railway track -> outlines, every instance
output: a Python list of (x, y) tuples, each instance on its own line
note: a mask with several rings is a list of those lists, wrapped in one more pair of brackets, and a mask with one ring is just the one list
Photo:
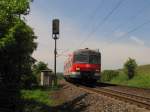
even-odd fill
[(123, 101), (124, 101), (131, 104), (137, 105), (138, 107), (145, 108), (149, 110), (150, 110), (150, 98), (145, 97), (133, 94), (122, 92), (123, 91), (113, 90), (108, 88), (98, 87), (98, 86), (94, 88), (89, 87), (81, 85), (78, 85), (79, 88), (83, 89), (88, 92), (90, 93), (94, 93), (102, 95), (113, 98)]

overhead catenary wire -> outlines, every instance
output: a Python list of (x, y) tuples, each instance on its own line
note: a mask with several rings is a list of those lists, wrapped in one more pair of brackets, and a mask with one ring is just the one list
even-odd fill
[(122, 39), (125, 39), (122, 37), (127, 37), (129, 34), (134, 32), (138, 30), (144, 26), (148, 24), (150, 24), (150, 20), (148, 20), (143, 23), (132, 29), (125, 33), (124, 35), (120, 36), (114, 40), (113, 40), (110, 42), (106, 44), (108, 44), (107, 47), (111, 45), (111, 43), (112, 45), (114, 41), (116, 42)]
[[(117, 38), (115, 38), (117, 39), (109, 42), (110, 43), (106, 43), (108, 44), (107, 47), (113, 43), (113, 41), (115, 41), (115, 42), (120, 40), (124, 38), (122, 37), (125, 37), (129, 35), (129, 34), (138, 30), (142, 27), (148, 24), (150, 24), (150, 20), (146, 21), (143, 23), (130, 30), (121, 36)], [(134, 19), (135, 18), (140, 15), (147, 7), (145, 7), (141, 9), (137, 12), (141, 12), (141, 13), (137, 13), (139, 14), (133, 16), (133, 21)], [(118, 29), (119, 27), (118, 25), (118, 28), (115, 29)], [(122, 25), (121, 23), (120, 27), (121, 25)]]
[[(138, 13), (130, 17), (130, 19), (128, 20), (131, 20), (127, 22), (130, 22), (134, 20), (141, 14), (146, 11), (144, 10), (149, 7), (149, 4), (143, 7), (136, 12)], [(116, 27), (113, 29), (111, 34), (107, 35), (107, 37), (111, 36), (113, 33), (114, 32), (115, 32), (119, 29), (123, 27), (123, 26), (126, 24), (122, 23), (120, 24)]]
[(90, 33), (88, 35), (79, 45), (79, 47), (85, 43), (89, 38), (91, 38), (94, 33), (104, 24), (115, 11), (116, 10), (117, 10), (124, 1), (125, 0), (120, 0), (110, 12), (101, 20), (103, 21), (100, 21), (96, 27), (92, 29)]
[(91, 18), (95, 17), (98, 11), (102, 8), (104, 0), (101, 0), (95, 10), (91, 13), (90, 18)]
[(57, 54), (57, 57), (63, 56), (67, 56), (64, 54), (70, 50), (68, 49), (67, 49), (63, 51), (59, 54)]
[[(84, 28), (90, 27), (90, 26), (92, 23), (91, 22), (91, 21), (96, 15), (99, 9), (100, 10), (102, 8), (104, 0), (101, 0), (98, 4), (98, 6), (93, 10), (89, 16), (89, 22), (88, 23), (91, 23), (91, 24), (88, 24), (88, 27), (87, 24), (83, 25)], [(65, 50), (61, 53), (56, 56), (58, 57), (63, 56), (67, 56), (64, 54), (70, 51), (68, 48), (67, 50)]]
[[(150, 22), (150, 20), (147, 21), (135, 27), (127, 32), (121, 36), (120, 36), (114, 40), (111, 41), (108, 43), (106, 44), (108, 44), (107, 47), (112, 44), (113, 44), (114, 41), (116, 41), (115, 42), (125, 38), (122, 37), (125, 37), (129, 35), (131, 33), (132, 33), (136, 31), (147, 24), (149, 24)], [(90, 31), (94, 33), (89, 34), (88, 38), (87, 38), (81, 43), (79, 47), (88, 40), (91, 36), (91, 35), (95, 33), (97, 31), (91, 30), (93, 31)], [(134, 20), (135, 17), (136, 19), (137, 16), (141, 14), (142, 13), (138, 13), (137, 15), (132, 16), (133, 18), (130, 18)], [(113, 12), (111, 11), (110, 15), (111, 14), (109, 17), (108, 15), (105, 17), (106, 19), (104, 22), (108, 19), (106, 18), (109, 18), (111, 16)], [(146, 10), (146, 8), (145, 6), (143, 9), (139, 10), (139, 12), (143, 12), (145, 8)], [(122, 1), (120, 1), (116, 4), (120, 4), (118, 7), (121, 5)], [(119, 26), (117, 26), (119, 27), (115, 29), (115, 30), (122, 26), (122, 24)], [(99, 27), (102, 25), (100, 23), (103, 23), (101, 22), (99, 23), (100, 26)], [(115, 7), (112, 9), (117, 9)], [(62, 55), (64, 54), (63, 52)]]
[(99, 11), (102, 7), (104, 2), (104, 0), (102, 0), (97, 4), (99, 5), (95, 8), (96, 9), (92, 11), (88, 18), (88, 25), (87, 23), (83, 25), (83, 28), (87, 28), (86, 29), (90, 27), (92, 24), (93, 20), (96, 16)]

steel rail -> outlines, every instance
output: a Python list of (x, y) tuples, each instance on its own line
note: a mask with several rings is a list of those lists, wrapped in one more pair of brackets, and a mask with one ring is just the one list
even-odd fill
[[(137, 95), (129, 93), (123, 92), (121, 91), (108, 88), (101, 88), (99, 89), (104, 89), (106, 91), (115, 93), (125, 95), (129, 97), (133, 97), (136, 99), (143, 100), (145, 102), (146, 102), (150, 103), (150, 98), (139, 95)], [(130, 95), (131, 96), (129, 96), (129, 95)]]
[(150, 110), (150, 104), (149, 100), (150, 100), (149, 98), (142, 97), (130, 94), (116, 91), (112, 90), (108, 89), (110, 90), (103, 88), (92, 88), (84, 86), (80, 86), (82, 85), (78, 86), (80, 88), (85, 90), (90, 93), (94, 93), (103, 95), (109, 97), (117, 99), (123, 101), (136, 105), (142, 108), (146, 108), (146, 109)]

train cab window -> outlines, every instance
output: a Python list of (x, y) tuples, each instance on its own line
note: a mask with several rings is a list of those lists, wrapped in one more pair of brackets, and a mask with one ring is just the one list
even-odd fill
[(100, 64), (100, 56), (98, 55), (90, 55), (89, 58), (89, 63), (92, 64)]
[(75, 54), (74, 61), (76, 63), (88, 63), (88, 59), (89, 61), (88, 56), (89, 55), (81, 54), (77, 54), (76, 56)]

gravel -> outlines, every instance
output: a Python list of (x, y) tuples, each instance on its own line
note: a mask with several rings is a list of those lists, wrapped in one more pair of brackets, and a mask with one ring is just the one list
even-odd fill
[(64, 100), (64, 103), (62, 105), (58, 106), (58, 112), (150, 112), (150, 110), (149, 110), (142, 108), (138, 107), (135, 105), (129, 104), (125, 102), (121, 101), (111, 98), (105, 96), (92, 93), (87, 93), (87, 92), (83, 90), (78, 88), (78, 87), (68, 83), (64, 81), (62, 81), (61, 84), (63, 84), (63, 87), (60, 93)]
[(108, 88), (120, 91), (125, 92), (132, 94), (133, 94), (146, 97), (149, 98), (150, 98), (150, 89), (144, 89), (131, 87), (121, 86), (109, 86), (104, 88)]

